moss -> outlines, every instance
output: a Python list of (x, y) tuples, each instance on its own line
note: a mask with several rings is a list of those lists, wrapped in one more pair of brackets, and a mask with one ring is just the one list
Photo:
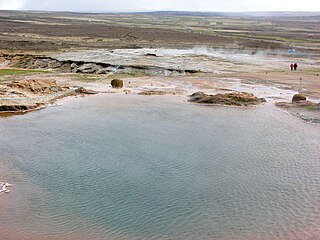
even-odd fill
[(37, 70), (25, 70), (9, 69), (0, 69), (0, 76), (15, 75), (31, 74), (36, 73), (48, 73), (51, 71)]
[(307, 106), (303, 107), (305, 108), (305, 110), (309, 111), (313, 111), (314, 110), (314, 106), (310, 105), (311, 106)]
[(102, 80), (102, 76), (104, 75), (100, 75), (96, 76), (98, 75), (88, 74), (70, 74), (70, 77), (72, 77), (76, 79), (77, 81), (90, 82)]
[(124, 78), (128, 77), (132, 78), (139, 77), (150, 76), (150, 74), (140, 71), (133, 71), (131, 72), (122, 72), (109, 75), (108, 74), (108, 78), (113, 78), (115, 77), (120, 78)]

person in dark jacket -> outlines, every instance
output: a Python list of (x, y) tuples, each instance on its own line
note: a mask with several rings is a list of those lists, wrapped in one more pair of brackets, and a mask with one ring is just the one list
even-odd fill
[(298, 66), (298, 64), (296, 63), (294, 63), (294, 70), (297, 70)]

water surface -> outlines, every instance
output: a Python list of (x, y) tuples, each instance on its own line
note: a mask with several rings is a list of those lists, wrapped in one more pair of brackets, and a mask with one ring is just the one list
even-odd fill
[(1, 234), (8, 239), (93, 239), (99, 240), (114, 239), (304, 239), (319, 236), (320, 214), (320, 125), (308, 124), (268, 104), (261, 107), (247, 108), (208, 107), (186, 103), (183, 98), (106, 95), (64, 100), (64, 106), (53, 107), (23, 115), (0, 118), (0, 181), (6, 180), (15, 184), (10, 194), (0, 195), (0, 202), (4, 207), (0, 208)]

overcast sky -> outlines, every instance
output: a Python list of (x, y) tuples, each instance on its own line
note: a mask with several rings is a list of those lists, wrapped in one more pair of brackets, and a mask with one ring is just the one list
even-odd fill
[(273, 11), (320, 11), (320, 0), (0, 0), (0, 10), (40, 10), (63, 11), (99, 12), (126, 11), (154, 11), (167, 10), (190, 11)]

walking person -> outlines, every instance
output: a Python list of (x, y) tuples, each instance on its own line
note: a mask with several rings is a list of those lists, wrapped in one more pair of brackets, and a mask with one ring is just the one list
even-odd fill
[(293, 71), (294, 65), (292, 62), (290, 65), (291, 71)]
[(294, 70), (297, 70), (298, 66), (298, 64), (296, 63), (294, 63)]

